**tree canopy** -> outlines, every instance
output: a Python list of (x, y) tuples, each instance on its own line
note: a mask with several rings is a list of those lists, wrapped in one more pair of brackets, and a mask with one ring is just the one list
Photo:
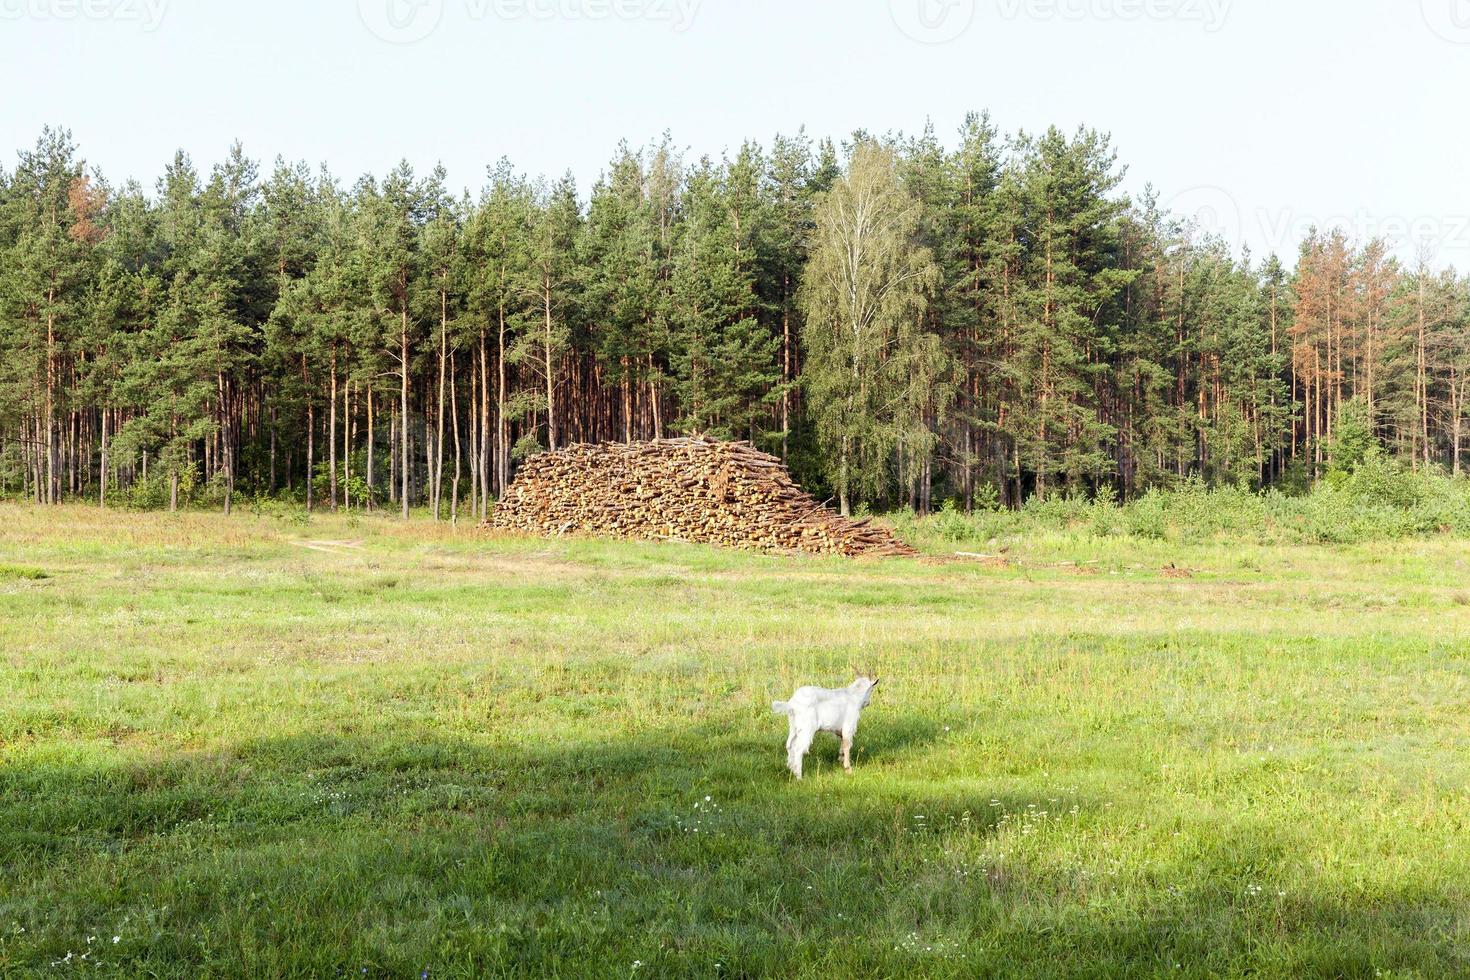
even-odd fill
[(1253, 259), (1159, 208), (1152, 192), (1130, 200), (1111, 140), (1092, 130), (1004, 136), (986, 115), (972, 114), (954, 137), (856, 134), (842, 147), (799, 134), (692, 160), (667, 136), (643, 148), (622, 144), (585, 196), (570, 176), (548, 180), (496, 162), (476, 195), (451, 191), (442, 168), (420, 175), (408, 164), (351, 182), (288, 160), (263, 168), (237, 144), (207, 170), (178, 152), (151, 193), (88, 168), (69, 132), (47, 129), (0, 179), (0, 494), (56, 503), (71, 496), (165, 507), (284, 495), (312, 507), (428, 507), (435, 516), (484, 515), (526, 455), (585, 441), (626, 441), (689, 434), (748, 440), (787, 459), (799, 481), (844, 507), (1005, 504), (1057, 493), (1136, 495), (1186, 479), (1261, 486), (1322, 476), (1373, 445), (1413, 466), (1461, 471), (1470, 376), (1470, 281), (1455, 272), (1396, 261), (1385, 241), (1354, 241), (1332, 228), (1313, 230), (1296, 256)]

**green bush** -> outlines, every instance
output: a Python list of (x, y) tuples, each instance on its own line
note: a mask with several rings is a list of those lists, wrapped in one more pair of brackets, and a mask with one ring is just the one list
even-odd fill
[(1156, 490), (1150, 490), (1143, 497), (1124, 508), (1121, 524), (1127, 535), (1152, 540), (1162, 540), (1168, 536), (1169, 519), (1168, 514), (1170, 495)]
[[(168, 508), (170, 501), (170, 475), (162, 465), (150, 469), (146, 480), (140, 478), (132, 483), (119, 499), (124, 506), (139, 510), (159, 510)], [(192, 467), (180, 467), (179, 476), (178, 499), (180, 508), (188, 506), (196, 493), (198, 477), (197, 471)]]
[(1210, 488), (1199, 478), (1189, 478), (1172, 489), (1155, 489), (1120, 505), (1109, 488), (1092, 499), (1079, 495), (1061, 495), (1030, 501), (1016, 511), (990, 510), (965, 514), (949, 503), (931, 517), (920, 518), (908, 512), (889, 516), (900, 536), (917, 544), (942, 548), (969, 543), (980, 547), (993, 540), (1044, 532), (1196, 543), (1239, 540), (1270, 544), (1346, 544), (1444, 534), (1470, 537), (1470, 481), (1435, 471), (1414, 471), (1380, 453), (1369, 450), (1350, 472), (1337, 471), (1301, 496), (1275, 489), (1257, 492), (1244, 485)]
[(1088, 519), (1088, 531), (1096, 537), (1108, 537), (1123, 534), (1122, 511), (1118, 504), (1116, 492), (1111, 485), (1104, 485), (1093, 500)]
[(1342, 403), (1337, 413), (1336, 430), (1333, 437), (1325, 446), (1330, 465), (1329, 475), (1337, 473), (1351, 474), (1367, 461), (1382, 454), (1381, 446), (1375, 434), (1373, 415), (1365, 403), (1356, 399)]

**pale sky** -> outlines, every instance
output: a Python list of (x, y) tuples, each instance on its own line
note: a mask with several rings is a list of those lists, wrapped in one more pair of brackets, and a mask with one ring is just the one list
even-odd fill
[(1112, 133), (1133, 193), (1146, 185), (1261, 254), (1277, 250), (1289, 261), (1309, 224), (1339, 224), (1359, 237), (1386, 235), (1409, 260), (1420, 237), (1436, 248), (1435, 263), (1470, 268), (1470, 0), (320, 0), (0, 0), (0, 136), (6, 169), (48, 122), (71, 128), (87, 160), (116, 181), (135, 176), (150, 188), (177, 147), (205, 171), (237, 137), (266, 170), (276, 155), (328, 164), (341, 179), (382, 172), (404, 157), (424, 171), (442, 160), (454, 187), (480, 188), (486, 165), (505, 155), (532, 173), (574, 171), (585, 192), (623, 138), (642, 145), (667, 129), (692, 158), (806, 126), (814, 137), (920, 129), (928, 118), (948, 143), (968, 110), (988, 109), (1002, 130), (1087, 125)]

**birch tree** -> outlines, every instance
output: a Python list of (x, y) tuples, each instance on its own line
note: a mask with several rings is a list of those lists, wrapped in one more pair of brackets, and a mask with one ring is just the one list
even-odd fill
[(861, 141), (854, 147), (846, 172), (816, 206), (812, 251), (801, 292), (807, 355), (804, 385), (843, 514), (850, 514), (853, 502), (879, 493), (885, 482), (889, 461), (901, 435), (914, 425), (913, 366), (931, 359), (935, 338), (923, 329), (923, 314), (940, 278), (931, 251), (917, 244), (921, 207), (898, 179), (894, 151), (871, 141)]

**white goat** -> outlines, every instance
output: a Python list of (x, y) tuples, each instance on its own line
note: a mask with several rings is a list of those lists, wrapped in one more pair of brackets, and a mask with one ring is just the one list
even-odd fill
[(786, 744), (788, 768), (799, 781), (802, 777), (803, 760), (816, 734), (821, 730), (841, 736), (841, 758), (844, 771), (851, 773), (851, 747), (862, 709), (870, 702), (873, 690), (879, 682), (876, 677), (862, 676), (843, 689), (826, 689), (808, 686), (798, 689), (788, 701), (773, 701), (773, 712), (789, 716), (789, 730)]

